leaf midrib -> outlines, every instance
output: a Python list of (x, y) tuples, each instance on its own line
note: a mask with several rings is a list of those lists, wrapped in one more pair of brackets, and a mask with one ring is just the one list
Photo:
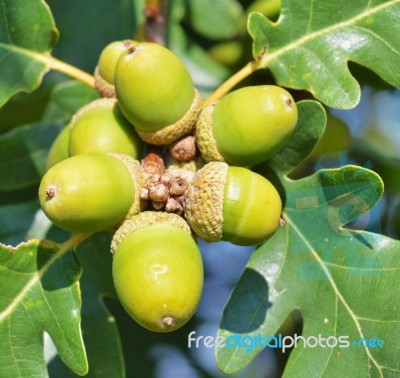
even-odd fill
[[(361, 325), (357, 316), (352, 310), (350, 306), (345, 299), (343, 295), (337, 286), (330, 272), (325, 263), (318, 254), (313, 247), (308, 241), (301, 231), (295, 224), (290, 217), (286, 217), (287, 222), (297, 234), (303, 242), (319, 265), (326, 276), (336, 296), (340, 301), (348, 313), (350, 317), (353, 321), (358, 332), (361, 338), (365, 338), (362, 329)], [(378, 370), (381, 377), (383, 378), (382, 367), (375, 359), (372, 355), (368, 348), (363, 345), (365, 351), (368, 357), (372, 362)]]

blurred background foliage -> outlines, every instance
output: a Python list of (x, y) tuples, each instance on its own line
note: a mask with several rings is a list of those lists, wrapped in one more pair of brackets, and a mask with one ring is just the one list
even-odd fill
[[(323, 167), (336, 167), (351, 163), (373, 169), (384, 179), (385, 193), (374, 212), (364, 215), (371, 218), (366, 224), (373, 224), (374, 231), (399, 239), (400, 233), (400, 91), (389, 86), (369, 70), (351, 63), (350, 69), (362, 86), (361, 103), (352, 110), (327, 109), (328, 123), (325, 134), (309, 158), (292, 173), (292, 177), (303, 177)], [(233, 246), (227, 243), (209, 244), (201, 243), (206, 275), (204, 294), (196, 315), (186, 326), (172, 334), (155, 334), (141, 328), (130, 319), (118, 302), (111, 298), (103, 298), (114, 319), (120, 332), (128, 377), (186, 378), (226, 376), (216, 368), (213, 348), (187, 348), (187, 335), (195, 330), (198, 335), (215, 335), (224, 306), (253, 249)], [(231, 75), (251, 59), (251, 40), (246, 31), (246, 19), (249, 12), (258, 11), (275, 21), (279, 18), (280, 0), (170, 0), (167, 5), (165, 25), (161, 35), (166, 45), (181, 57), (190, 71), (198, 88), (206, 96)], [(88, 72), (93, 72), (100, 52), (105, 45), (114, 40), (145, 37), (144, 0), (78, 0), (47, 0), (60, 33), (60, 39), (53, 52), (54, 56)], [(62, 96), (62, 87), (74, 85), (66, 76), (53, 72), (45, 76), (43, 84), (35, 93), (15, 95), (0, 111), (0, 138), (9, 138), (18, 128), (33, 125), (47, 128), (46, 139), (43, 143), (48, 147), (79, 104), (68, 102), (68, 97)], [(35, 234), (35, 225), (43, 223), (38, 221), (37, 182), (33, 181), (31, 187), (1, 192), (0, 213), (9, 214), (11, 206), (15, 218), (0, 227), (0, 241), (12, 244)], [(247, 368), (232, 377), (280, 377), (287, 356), (265, 349)], [(72, 377), (73, 373), (59, 361), (48, 339), (46, 355), (51, 377)], [(254, 73), (239, 85), (274, 83), (273, 78), (266, 70)], [(301, 320), (295, 312), (286, 322), (281, 332), (292, 333), (301, 329)], [(82, 104), (98, 96), (90, 89), (79, 88)], [(296, 100), (311, 97), (308, 93), (292, 91)], [(63, 240), (66, 235), (57, 230), (52, 233), (55, 240)], [(91, 262), (82, 258), (83, 271), (89, 271)], [(106, 259), (110, 259), (107, 248), (99, 249)], [(359, 228), (363, 228), (363, 218), (355, 222)], [(90, 291), (83, 290), (83, 303)], [(110, 235), (100, 235), (104, 239)]]

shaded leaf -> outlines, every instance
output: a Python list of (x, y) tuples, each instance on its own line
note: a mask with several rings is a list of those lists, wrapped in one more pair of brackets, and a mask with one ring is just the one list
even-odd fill
[(349, 70), (347, 62), (352, 61), (371, 69), (393, 86), (400, 86), (400, 41), (398, 37), (398, 19), (400, 11), (400, 0), (377, 0), (373, 1), (363, 0), (350, 2), (342, 0), (333, 2), (306, 0), (283, 0), (280, 19), (275, 24), (259, 13), (252, 13), (248, 20), (248, 29), (253, 39), (253, 53), (255, 58), (260, 59), (260, 65), (270, 69), (279, 85), (308, 90), (319, 100), (333, 108), (353, 108), (360, 100), (360, 86)]
[(235, 0), (193, 0), (187, 3), (187, 20), (193, 30), (205, 37), (212, 40), (231, 39), (238, 36), (241, 32), (244, 21), (244, 13), (240, 3)]
[(29, 230), (34, 220), (37, 211), (39, 207), (37, 200), (15, 204), (10, 204), (0, 207), (0, 239), (3, 244), (15, 245), (23, 241), (27, 241), (27, 230)]
[(20, 189), (38, 185), (44, 172), (48, 151), (52, 142), (55, 138), (60, 130), (60, 126), (55, 124), (43, 123), (36, 123), (38, 124), (25, 125), (12, 130), (7, 133), (0, 136), (0, 149), (2, 152), (2, 158), (0, 162), (0, 191), (8, 191)]
[(100, 97), (99, 96), (95, 89), (89, 87), (84, 84), (77, 81), (68, 81), (56, 85), (51, 92), (49, 101), (44, 112), (42, 119), (43, 121), (48, 122), (58, 121), (63, 123), (67, 123), (75, 112), (79, 110), (84, 105)]
[(82, 331), (89, 362), (89, 373), (88, 377), (108, 378), (109, 377), (125, 377), (125, 369), (124, 358), (118, 329), (114, 318), (105, 305), (104, 298), (109, 297), (116, 298), (111, 270), (112, 266), (112, 260), (110, 249), (112, 233), (102, 233), (100, 234), (95, 234), (78, 248), (80, 260), (84, 269), (81, 281), (82, 296), (83, 300), (82, 313)]
[(192, 76), (196, 86), (204, 95), (211, 92), (224, 80), (229, 76), (230, 72), (227, 68), (220, 64), (210, 57), (203, 47), (193, 38), (187, 33), (181, 25), (184, 19), (186, 7), (186, 0), (171, 0), (169, 16), (167, 26), (167, 33), (168, 37), (167, 46), (181, 58)]
[(144, 10), (145, 0), (96, 0), (95, 7), (92, 0), (69, 1), (49, 0), (46, 2), (49, 4), (61, 36), (60, 40), (53, 52), (53, 55), (58, 58), (82, 69), (89, 73), (93, 73), (102, 49), (109, 43), (116, 40), (130, 39), (134, 39), (139, 28), (144, 20)]
[(7, 246), (0, 245), (0, 284), (3, 289), (0, 298), (0, 373), (1, 377), (43, 377), (48, 375), (43, 353), (43, 333), (47, 332), (53, 340), (62, 359), (72, 370), (81, 375), (87, 373), (87, 362), (80, 329), (80, 310), (81, 304), (78, 281), (81, 271), (79, 264), (72, 253), (67, 253), (68, 247), (44, 240), (34, 239), (15, 248)]
[(48, 64), (45, 57), (51, 50), (57, 41), (58, 35), (51, 13), (45, 1), (41, 0), (0, 0), (0, 107), (13, 95), (20, 91), (30, 92), (37, 88), (41, 83), (42, 79), (48, 68)]

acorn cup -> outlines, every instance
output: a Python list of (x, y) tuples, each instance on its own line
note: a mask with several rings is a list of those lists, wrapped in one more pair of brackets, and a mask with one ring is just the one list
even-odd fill
[(297, 107), (290, 93), (281, 87), (270, 85), (264, 85), (241, 88), (226, 95), (219, 101), (206, 107), (201, 113), (196, 125), (196, 141), (201, 154), (206, 161), (224, 161), (231, 165), (240, 166), (251, 166), (264, 162), (273, 156), (286, 142), (294, 130), (298, 118)]
[(69, 146), (69, 152), (70, 156), (79, 154), (102, 153), (115, 153), (126, 154), (136, 159), (140, 158), (141, 152), (143, 147), (143, 143), (132, 126), (126, 119), (121, 112), (115, 98), (101, 98), (93, 101), (87, 104), (74, 114), (69, 125), (70, 129)]
[(192, 132), (201, 109), (201, 96), (194, 86), (191, 76), (182, 62), (176, 55), (166, 48), (158, 44), (145, 42), (130, 45), (118, 60), (115, 72), (115, 83), (116, 95), (122, 112), (135, 128), (141, 138), (148, 143), (156, 145), (164, 145), (169, 144), (181, 137)]
[(112, 271), (114, 284), (118, 297), (126, 311), (137, 323), (154, 332), (168, 332), (173, 331), (181, 327), (191, 319), (199, 303), (203, 286), (203, 266), (200, 252), (193, 237), (189, 226), (182, 217), (172, 213), (145, 211), (125, 221), (115, 234), (112, 243), (113, 262)]
[(144, 205), (140, 198), (140, 189), (147, 178), (139, 162), (127, 155), (115, 154), (84, 154), (68, 158), (55, 165), (46, 172), (41, 181), (38, 194), (41, 207), (46, 215), (54, 224), (62, 229), (76, 233), (93, 232), (112, 229), (116, 227), (127, 217), (137, 213), (142, 210)]
[(256, 245), (261, 243), (273, 234), (279, 226), (282, 206), (279, 194), (273, 185), (264, 177), (243, 167), (233, 167), (224, 162), (210, 162), (197, 171), (186, 192), (185, 217), (197, 236), (208, 242), (227, 241), (239, 245)]

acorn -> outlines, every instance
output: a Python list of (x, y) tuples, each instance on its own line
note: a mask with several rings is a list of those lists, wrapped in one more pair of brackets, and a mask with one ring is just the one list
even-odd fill
[(46, 162), (46, 170), (50, 169), (53, 166), (63, 160), (69, 158), (69, 146), (70, 128), (67, 124), (61, 131), (53, 142), (49, 150)]
[(191, 77), (185, 66), (177, 56), (168, 49), (158, 44), (144, 42), (129, 46), (118, 60), (115, 72), (115, 83), (116, 95), (121, 109), (124, 115), (135, 128), (141, 138), (148, 143), (156, 145), (164, 145), (172, 143), (180, 137), (192, 132), (201, 109), (201, 97), (194, 85)]
[(280, 87), (272, 85), (261, 85), (241, 88), (231, 92), (218, 101), (206, 107), (201, 113), (196, 125), (196, 141), (201, 154), (206, 161), (224, 161), (231, 165), (238, 166), (252, 166), (266, 161), (278, 151), (286, 142), (292, 133), (297, 123), (298, 116), (296, 104), (289, 92)]
[(104, 98), (95, 100), (84, 106), (73, 116), (69, 126), (71, 130), (69, 141), (69, 152), (70, 156), (79, 154), (102, 153), (115, 153), (126, 154), (138, 160), (142, 151), (143, 143), (132, 126), (126, 119), (121, 112), (115, 98)]
[(76, 233), (93, 232), (112, 229), (118, 226), (125, 218), (137, 213), (142, 210), (144, 205), (140, 199), (140, 190), (146, 178), (139, 162), (130, 156), (117, 154), (84, 154), (68, 158), (55, 165), (46, 172), (41, 181), (38, 194), (41, 207), (48, 218), (56, 225), (62, 229)]
[(156, 332), (168, 332), (173, 331), (181, 327), (191, 319), (198, 305), (201, 296), (203, 285), (203, 266), (200, 251), (191, 233), (190, 228), (183, 218), (171, 213), (155, 212), (147, 211), (137, 215), (126, 221), (114, 235), (112, 246), (113, 257), (112, 270), (114, 285), (120, 302), (131, 317), (138, 323), (147, 329)]
[[(117, 40), (119, 41), (114, 41), (105, 46), (101, 52), (99, 58), (98, 63), (95, 68), (94, 74), (95, 82), (95, 87), (99, 94), (103, 97), (115, 97), (115, 89), (114, 82), (115, 68), (118, 60), (120, 56), (126, 49), (126, 45), (127, 41)], [(134, 44), (138, 42), (133, 41), (129, 41), (129, 44)]]
[(262, 176), (246, 168), (230, 166), (224, 162), (210, 162), (197, 171), (186, 192), (185, 209), (185, 217), (197, 236), (208, 242), (227, 241), (239, 245), (256, 245), (261, 243), (273, 234), (279, 226), (282, 208), (282, 204), (279, 194), (271, 182)]

